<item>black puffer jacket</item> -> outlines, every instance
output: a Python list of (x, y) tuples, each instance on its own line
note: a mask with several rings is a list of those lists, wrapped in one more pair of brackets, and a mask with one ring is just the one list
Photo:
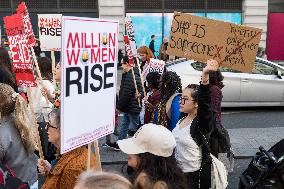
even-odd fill
[[(140, 113), (141, 109), (135, 96), (136, 91), (133, 78), (132, 70), (129, 71), (125, 73), (123, 73), (121, 83), (119, 94), (119, 97), (117, 105), (117, 109), (123, 112), (128, 113)], [(141, 80), (139, 74), (139, 72), (137, 68), (133, 68), (135, 75), (136, 82), (137, 86), (137, 88), (140, 94), (143, 94), (143, 88), (142, 90)]]

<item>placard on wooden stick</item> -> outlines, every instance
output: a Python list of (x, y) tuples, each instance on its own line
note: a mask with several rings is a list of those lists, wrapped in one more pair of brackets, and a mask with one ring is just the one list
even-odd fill
[(226, 22), (213, 20), (187, 14), (179, 13), (175, 12), (173, 19), (171, 30), (171, 35), (168, 50), (168, 54), (180, 57), (184, 57), (202, 62), (206, 62), (207, 59), (214, 59), (221, 63), (222, 66), (243, 72), (251, 73), (252, 71), (261, 36), (262, 30), (257, 28), (249, 27)]

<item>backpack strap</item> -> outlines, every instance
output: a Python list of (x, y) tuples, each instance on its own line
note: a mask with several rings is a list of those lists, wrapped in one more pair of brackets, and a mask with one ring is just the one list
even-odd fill
[(171, 118), (171, 106), (173, 101), (175, 97), (181, 94), (182, 93), (176, 93), (172, 95), (169, 99), (166, 104), (166, 113), (168, 118)]

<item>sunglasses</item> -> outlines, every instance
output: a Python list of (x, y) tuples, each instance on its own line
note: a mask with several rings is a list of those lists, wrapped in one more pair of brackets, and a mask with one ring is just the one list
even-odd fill
[(46, 127), (47, 131), (50, 127), (51, 128), (57, 129), (57, 127), (53, 126), (49, 123), (47, 123)]

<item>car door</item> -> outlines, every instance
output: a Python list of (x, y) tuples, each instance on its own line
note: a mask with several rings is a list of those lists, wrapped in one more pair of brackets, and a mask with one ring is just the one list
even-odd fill
[(235, 106), (240, 100), (241, 89), (240, 78), (240, 73), (229, 68), (221, 67), (220, 70), (221, 71), (224, 78), (223, 82), (225, 86), (224, 87), (222, 90), (223, 95), (222, 106), (224, 107), (231, 106)]
[(273, 65), (266, 62), (261, 61), (256, 61), (253, 69), (252, 74), (242, 73), (241, 80), (241, 102), (256, 103), (265, 105), (269, 105), (269, 103), (274, 103), (279, 102), (281, 101), (283, 97), (284, 87), (284, 82), (283, 77), (281, 78), (277, 77), (276, 71), (276, 67)]

